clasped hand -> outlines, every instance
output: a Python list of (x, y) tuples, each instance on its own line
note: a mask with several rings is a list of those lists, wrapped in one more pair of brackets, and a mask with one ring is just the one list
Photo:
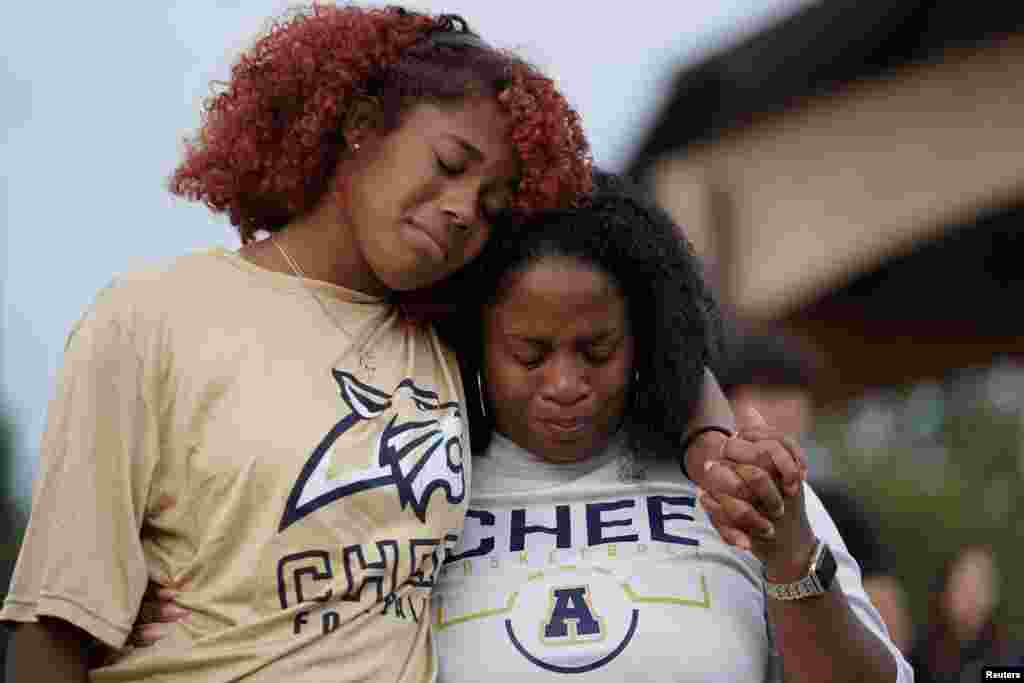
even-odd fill
[(731, 439), (718, 435), (702, 438), (700, 447), (718, 449), (694, 475), (701, 490), (700, 501), (713, 525), (726, 543), (753, 553), (764, 565), (769, 579), (778, 582), (796, 581), (804, 575), (816, 541), (806, 514), (803, 486), (807, 473), (806, 459), (802, 448), (793, 438), (768, 425), (755, 410), (742, 407), (737, 409), (737, 432)]

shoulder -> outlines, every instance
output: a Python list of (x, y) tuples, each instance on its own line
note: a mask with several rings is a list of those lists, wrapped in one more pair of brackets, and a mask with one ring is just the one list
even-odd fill
[(235, 266), (229, 252), (219, 249), (205, 249), (188, 253), (169, 260), (141, 265), (115, 277), (101, 295), (108, 294), (117, 298), (122, 303), (137, 301), (149, 303), (163, 299), (174, 300), (188, 299), (192, 295), (205, 294), (207, 298), (216, 293), (216, 286), (242, 280), (239, 269)]
[(224, 288), (221, 283), (231, 281), (233, 267), (213, 249), (193, 252), (164, 262), (146, 264), (117, 275), (95, 295), (92, 302), (72, 328), (67, 339), (68, 346), (77, 338), (94, 335), (132, 337), (161, 330), (177, 317), (199, 308), (213, 306)]

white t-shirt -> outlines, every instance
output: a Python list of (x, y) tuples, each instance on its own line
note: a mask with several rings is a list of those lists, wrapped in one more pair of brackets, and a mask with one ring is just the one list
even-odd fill
[[(767, 622), (760, 563), (753, 555), (724, 544), (697, 502), (695, 487), (672, 463), (636, 459), (620, 438), (601, 454), (582, 463), (558, 466), (540, 460), (497, 434), (486, 456), (474, 458), (473, 495), (463, 536), (443, 570), (434, 594), (433, 616), (443, 682), (566, 681), (566, 674), (586, 674), (586, 681), (625, 681), (724, 682), (773, 680), (779, 673)], [(912, 671), (890, 640), (878, 614), (863, 591), (859, 569), (817, 497), (805, 488), (809, 519), (816, 534), (832, 546), (838, 565), (837, 578), (856, 616), (884, 641), (900, 664), (900, 683), (912, 681)]]
[[(183, 256), (169, 265), (127, 275), (102, 293), (70, 337), (43, 444), (31, 519), (0, 620), (33, 621), (42, 614), (66, 619), (118, 651), (105, 665), (90, 672), (93, 681), (218, 682), (429, 681), (435, 670), (426, 609), (436, 569), (460, 531), (468, 498), (469, 470), (457, 365), (430, 329), (406, 324), (388, 302), (322, 282), (306, 281), (258, 268), (229, 251), (214, 250)], [(123, 648), (148, 580), (180, 583), (180, 603), (192, 613), (151, 648)], [(306, 289), (316, 290), (331, 319)]]

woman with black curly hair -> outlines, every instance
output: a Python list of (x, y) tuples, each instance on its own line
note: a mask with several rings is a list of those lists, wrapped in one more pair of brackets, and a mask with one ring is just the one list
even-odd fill
[[(30, 524), (0, 620), (21, 624), (14, 630), (12, 679), (97, 680), (425, 681), (435, 672), (426, 606), (440, 559), (461, 533), (469, 484), (461, 384), (455, 358), (429, 325), (418, 324), (408, 295), (438, 283), (475, 258), (491, 234), (495, 216), (511, 208), (520, 213), (575, 204), (591, 187), (590, 156), (578, 117), (549, 79), (519, 59), (485, 44), (459, 17), (316, 3), (276, 21), (237, 62), (227, 83), (206, 103), (203, 122), (170, 180), (171, 191), (228, 216), (242, 238), (240, 251), (207, 250), (120, 278), (103, 292), (70, 335), (44, 441)], [(193, 614), (155, 648), (124, 647), (149, 580), (175, 588), (179, 603)], [(693, 467), (717, 452), (719, 434), (703, 432), (690, 458)]]
[[(470, 270), (469, 309), (479, 312), (460, 348), (479, 391), (468, 397), (475, 454), (471, 498), (465, 531), (441, 573), (434, 596), (434, 617), (444, 682), (562, 680), (565, 674), (585, 673), (590, 681), (762, 681), (775, 677), (773, 649), (781, 655), (788, 681), (910, 681), (913, 677), (863, 590), (858, 568), (814, 492), (803, 486), (794, 497), (784, 497), (774, 483), (774, 471), (738, 468), (764, 509), (784, 508), (765, 538), (756, 537), (749, 554), (724, 543), (711, 518), (722, 516), (722, 499), (703, 495), (679, 471), (676, 446), (697, 405), (703, 368), (713, 360), (719, 336), (717, 308), (702, 279), (699, 263), (667, 215), (612, 178), (598, 178), (599, 191), (589, 207), (544, 212), (517, 229), (499, 229)], [(803, 579), (819, 539), (838, 565), (838, 579), (822, 591), (778, 586)], [(782, 445), (799, 459), (799, 447), (752, 415), (742, 438), (758, 446)]]

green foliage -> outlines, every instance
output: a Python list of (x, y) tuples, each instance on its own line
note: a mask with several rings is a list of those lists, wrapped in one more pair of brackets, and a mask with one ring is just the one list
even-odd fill
[(990, 544), (995, 550), (1001, 570), (1001, 615), (1016, 638), (1024, 638), (1024, 584), (1016, 580), (1017, 568), (1024, 566), (1024, 415), (1019, 408), (1003, 410), (981, 399), (941, 417), (927, 439), (889, 439), (879, 447), (859, 450), (850, 444), (848, 417), (836, 416), (822, 420), (816, 433), (818, 443), (828, 449), (836, 476), (842, 478), (880, 515), (882, 540), (892, 549), (897, 572), (906, 584), (916, 625), (922, 629), (928, 620), (929, 593), (945, 561), (966, 544)]
[(18, 499), (15, 495), (13, 481), (15, 449), (15, 433), (13, 424), (6, 412), (0, 410), (0, 598), (6, 594), (9, 574), (13, 567), (24, 530), (25, 516)]

